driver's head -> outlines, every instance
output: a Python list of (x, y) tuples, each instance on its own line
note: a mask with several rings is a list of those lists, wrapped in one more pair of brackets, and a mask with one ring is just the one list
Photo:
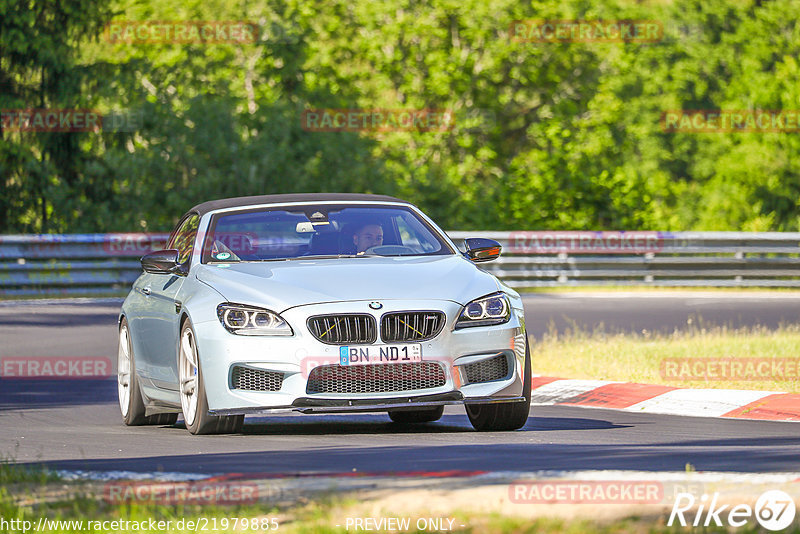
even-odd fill
[(353, 241), (356, 247), (356, 253), (361, 253), (372, 247), (381, 245), (383, 242), (383, 232), (382, 227), (378, 224), (366, 224), (358, 228), (358, 229), (353, 236)]

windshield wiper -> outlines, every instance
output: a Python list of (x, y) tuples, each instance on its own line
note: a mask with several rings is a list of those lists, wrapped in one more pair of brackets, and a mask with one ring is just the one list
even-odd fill
[[(350, 258), (373, 257), (381, 257), (380, 255), (370, 254), (360, 254), (356, 255), (350, 254), (341, 254), (337, 255), (314, 255), (278, 258), (267, 258), (251, 260), (236, 260), (235, 262), (240, 263), (263, 262), (288, 261), (310, 259), (327, 259)], [(233, 263), (230, 261), (215, 261), (212, 263)]]
[(327, 259), (350, 258), (375, 257), (379, 255), (371, 254), (365, 254), (345, 254), (315, 255), (299, 256), (290, 259)]

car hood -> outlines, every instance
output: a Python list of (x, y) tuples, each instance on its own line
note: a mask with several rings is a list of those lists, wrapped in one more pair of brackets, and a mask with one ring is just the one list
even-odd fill
[(296, 306), (327, 302), (383, 299), (426, 299), (449, 300), (463, 304), (477, 297), (497, 291), (500, 286), (494, 276), (478, 268), (460, 255), (417, 257), (377, 257), (279, 261), (223, 264), (203, 264), (196, 267), (196, 277), (221, 293), (227, 301), (264, 306), (280, 312)]

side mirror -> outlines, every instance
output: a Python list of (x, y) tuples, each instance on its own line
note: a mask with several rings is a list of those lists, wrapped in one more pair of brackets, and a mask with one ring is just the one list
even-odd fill
[(472, 261), (476, 263), (490, 261), (498, 258), (501, 254), (502, 246), (497, 241), (484, 238), (469, 238), (464, 241), (467, 257)]
[(178, 261), (179, 254), (178, 250), (172, 249), (155, 251), (144, 256), (140, 260), (144, 271), (153, 274), (184, 274)]

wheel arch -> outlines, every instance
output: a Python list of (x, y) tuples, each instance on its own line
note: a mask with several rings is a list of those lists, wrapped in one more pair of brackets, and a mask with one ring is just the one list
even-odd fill
[(182, 308), (180, 313), (180, 317), (178, 323), (178, 338), (180, 337), (180, 333), (183, 328), (184, 325), (187, 320), (191, 321), (191, 319), (190, 315), (186, 309)]

